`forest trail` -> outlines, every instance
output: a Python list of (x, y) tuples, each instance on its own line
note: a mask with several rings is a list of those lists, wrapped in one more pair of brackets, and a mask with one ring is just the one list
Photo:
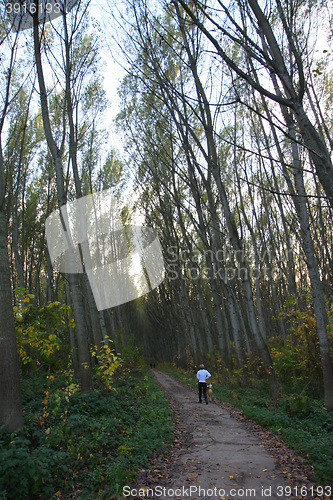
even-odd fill
[(287, 498), (284, 487), (288, 486), (285, 474), (269, 453), (261, 439), (249, 431), (245, 423), (238, 420), (214, 401), (198, 404), (198, 394), (168, 374), (154, 369), (152, 373), (160, 386), (168, 396), (171, 404), (176, 411), (179, 424), (183, 428), (180, 447), (162, 468), (158, 466), (138, 477), (137, 488), (144, 490), (145, 499), (180, 499), (187, 498), (204, 500), (209, 499), (233, 500), (248, 499)]

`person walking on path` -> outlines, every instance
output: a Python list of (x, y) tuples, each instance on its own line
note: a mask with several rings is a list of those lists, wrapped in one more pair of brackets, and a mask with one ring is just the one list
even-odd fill
[(208, 404), (207, 393), (207, 379), (211, 377), (211, 374), (205, 369), (203, 364), (201, 364), (197, 373), (198, 384), (199, 396), (199, 403), (202, 403), (202, 393), (205, 400), (206, 404)]

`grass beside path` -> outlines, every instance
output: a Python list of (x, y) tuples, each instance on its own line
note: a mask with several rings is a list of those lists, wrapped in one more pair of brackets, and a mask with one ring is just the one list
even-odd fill
[[(324, 485), (333, 483), (333, 412), (328, 412), (324, 407), (323, 401), (309, 398), (301, 400), (293, 395), (288, 398), (281, 399), (277, 405), (273, 405), (267, 392), (245, 387), (230, 387), (214, 382), (214, 397), (229, 403), (239, 409), (249, 418), (275, 433), (313, 466), (317, 481)], [(188, 372), (168, 366), (163, 366), (164, 371), (176, 377), (183, 382), (193, 387), (197, 388), (196, 374)]]
[(119, 498), (123, 487), (133, 482), (139, 469), (145, 465), (152, 455), (166, 450), (173, 436), (173, 426), (168, 402), (147, 370), (134, 369), (125, 373), (115, 381), (115, 390), (111, 391), (99, 388), (84, 394), (79, 391), (77, 385), (66, 376), (56, 375), (41, 376), (24, 380), (23, 385), (25, 425), (21, 431), (9, 434), (0, 431), (0, 500), (50, 499), (88, 499), (97, 498), (106, 499)]

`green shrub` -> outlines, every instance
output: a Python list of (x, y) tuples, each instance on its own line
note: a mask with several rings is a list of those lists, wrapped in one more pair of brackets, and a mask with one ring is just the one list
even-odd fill
[(43, 445), (33, 449), (30, 440), (20, 435), (15, 436), (7, 436), (7, 441), (1, 441), (0, 462), (0, 491), (5, 493), (8, 500), (14, 500), (26, 498), (28, 492), (35, 494), (42, 490), (45, 496), (50, 496), (54, 490), (54, 487), (57, 480), (57, 475), (65, 473), (67, 469), (65, 465), (66, 459), (66, 455)]
[(29, 379), (23, 383), (25, 418), (25, 427), (20, 433), (0, 435), (0, 500), (24, 500), (32, 498), (56, 498), (57, 495), (72, 498), (72, 494), (68, 485), (73, 485), (77, 492), (75, 498), (85, 499), (98, 498), (110, 499), (118, 496), (123, 486), (135, 478), (138, 470), (143, 467), (153, 453), (161, 452), (172, 438), (172, 424), (168, 402), (148, 373), (141, 370), (128, 369), (122, 376), (117, 378), (117, 385), (114, 390), (94, 390), (87, 393), (80, 393), (72, 380), (63, 376), (48, 376)]

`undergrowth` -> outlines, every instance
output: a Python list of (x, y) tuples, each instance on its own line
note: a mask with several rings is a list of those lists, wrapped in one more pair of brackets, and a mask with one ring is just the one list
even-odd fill
[(64, 499), (119, 498), (123, 487), (135, 480), (138, 470), (144, 466), (152, 454), (164, 452), (172, 438), (173, 426), (167, 401), (147, 371), (132, 368), (116, 380), (113, 391), (100, 387), (87, 393), (80, 393), (77, 385), (66, 376), (56, 375), (41, 376), (23, 380), (25, 426), (21, 431), (13, 433), (0, 433), (0, 500), (47, 499)]
[[(333, 481), (333, 412), (329, 412), (325, 409), (323, 400), (311, 398), (302, 394), (292, 394), (287, 397), (281, 398), (277, 404), (273, 404), (267, 391), (247, 387), (223, 385), (215, 380), (213, 389), (215, 397), (230, 403), (239, 409), (249, 418), (257, 422), (276, 434), (292, 447), (313, 466), (317, 482), (327, 483)], [(183, 382), (193, 387), (197, 388), (196, 373), (164, 365), (163, 370), (176, 377)]]

